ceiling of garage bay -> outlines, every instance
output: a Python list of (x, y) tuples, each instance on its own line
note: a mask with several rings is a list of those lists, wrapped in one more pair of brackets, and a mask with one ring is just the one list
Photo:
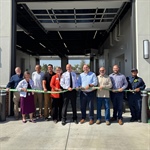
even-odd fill
[(104, 1), (58, 1), (36, 2), (18, 2), (17, 7), (17, 49), (23, 51), (32, 55), (39, 55), (43, 56), (52, 55), (57, 55), (61, 57), (69, 55), (86, 55), (87, 51), (93, 48), (98, 49), (108, 35), (108, 31), (116, 19), (118, 19), (118, 15), (125, 14), (129, 7), (129, 1), (121, 0), (116, 1), (112, 0), (106, 0)]

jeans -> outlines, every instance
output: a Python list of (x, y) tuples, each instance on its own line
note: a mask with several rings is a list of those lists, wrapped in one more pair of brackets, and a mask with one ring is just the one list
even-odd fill
[(139, 95), (130, 93), (129, 95), (128, 93), (129, 108), (130, 106), (131, 115), (133, 119), (141, 119), (141, 111), (142, 103), (142, 99)]
[(110, 120), (110, 109), (109, 98), (101, 97), (97, 97), (97, 119), (100, 120), (101, 120), (101, 111), (102, 105), (104, 102), (105, 110), (105, 120), (108, 121)]
[(82, 119), (86, 119), (86, 108), (88, 103), (89, 111), (89, 119), (92, 120), (94, 119), (94, 104), (95, 92), (91, 91), (93, 92), (82, 92), (81, 90), (80, 95), (80, 104), (82, 116)]
[(118, 116), (118, 119), (122, 119), (122, 114), (123, 100), (123, 95), (124, 97), (123, 92), (115, 93), (111, 92), (111, 98), (113, 105), (113, 118), (117, 119)]

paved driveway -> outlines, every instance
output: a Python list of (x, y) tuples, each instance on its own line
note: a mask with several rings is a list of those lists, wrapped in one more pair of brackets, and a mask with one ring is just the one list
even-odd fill
[[(21, 120), (17, 121), (14, 121), (13, 118), (7, 118), (7, 122), (0, 123), (0, 150), (150, 150), (150, 124), (138, 123), (137, 122), (131, 123), (129, 122), (130, 118), (130, 114), (128, 110), (123, 116), (124, 118), (124, 125), (120, 126), (116, 121), (109, 126), (105, 126), (105, 122), (99, 125), (94, 124), (90, 126), (87, 121), (85, 124), (76, 124), (69, 122), (64, 126), (61, 125), (61, 121), (55, 124), (51, 121), (37, 120), (36, 124), (28, 122), (24, 125)], [(72, 120), (71, 119), (72, 114), (69, 111), (68, 119)], [(80, 119), (80, 111), (78, 111), (78, 115)], [(112, 114), (112, 108), (111, 111)], [(104, 110), (103, 113), (104, 115)]]

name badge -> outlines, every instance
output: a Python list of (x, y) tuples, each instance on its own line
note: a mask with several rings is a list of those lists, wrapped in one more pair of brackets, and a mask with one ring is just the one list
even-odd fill
[(28, 97), (29, 96), (32, 94), (28, 93)]
[(56, 80), (59, 80), (59, 78), (56, 78)]

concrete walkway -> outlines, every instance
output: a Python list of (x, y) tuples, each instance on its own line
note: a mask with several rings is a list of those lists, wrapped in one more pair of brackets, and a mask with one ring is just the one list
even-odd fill
[[(150, 150), (150, 124), (138, 123), (137, 122), (131, 123), (129, 122), (130, 118), (130, 114), (129, 111), (123, 115), (124, 119), (124, 125), (120, 126), (117, 122), (112, 123), (110, 126), (106, 126), (104, 121), (102, 124), (98, 125), (95, 124), (90, 126), (87, 121), (85, 124), (75, 124), (70, 122), (63, 126), (61, 125), (61, 121), (55, 124), (51, 121), (37, 120), (36, 124), (28, 122), (24, 125), (21, 120), (15, 122), (13, 118), (7, 118), (7, 122), (0, 122), (0, 150)], [(68, 118), (71, 119), (71, 113), (69, 113)], [(77, 115), (80, 117), (80, 110)], [(112, 115), (112, 109), (111, 112)], [(104, 115), (104, 110), (103, 113)]]

